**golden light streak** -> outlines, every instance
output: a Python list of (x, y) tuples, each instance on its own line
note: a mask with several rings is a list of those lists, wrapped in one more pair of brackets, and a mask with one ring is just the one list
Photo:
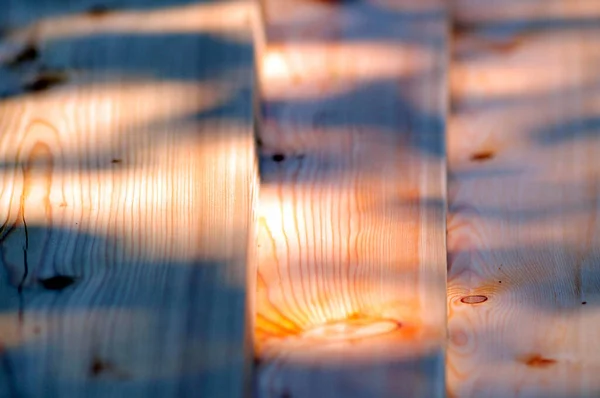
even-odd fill
[(397, 321), (381, 319), (360, 318), (356, 319), (351, 319), (339, 321), (328, 324), (317, 326), (302, 333), (303, 338), (310, 340), (323, 341), (353, 340), (374, 337), (394, 331), (401, 326)]
[[(415, 333), (435, 333), (440, 314), (422, 310), (421, 302), (444, 300), (444, 286), (432, 286), (437, 277), (427, 280), (417, 279), (419, 261), (431, 262), (440, 260), (428, 258), (426, 251), (419, 260), (418, 253), (402, 250), (391, 242), (408, 239), (417, 232), (410, 218), (428, 201), (414, 198), (410, 192), (401, 198), (397, 192), (389, 192), (390, 200), (401, 203), (393, 211), (398, 213), (392, 219), (387, 211), (391, 210), (385, 198), (378, 197), (381, 201), (368, 206), (370, 189), (362, 189), (354, 183), (343, 184), (344, 175), (331, 182), (323, 182), (327, 187), (322, 195), (309, 197), (312, 203), (304, 202), (306, 192), (315, 192), (311, 186), (296, 185), (293, 190), (266, 184), (262, 185), (259, 214), (259, 270), (257, 334), (257, 350), (276, 353), (279, 348), (287, 352), (286, 344), (296, 347), (328, 346), (381, 336), (391, 332), (403, 335), (411, 330)], [(351, 233), (366, 224), (388, 229), (384, 239), (369, 239), (370, 234), (363, 232), (364, 239), (356, 240)], [(382, 175), (375, 173), (363, 176), (386, 197)], [(345, 209), (352, 209), (352, 203), (362, 203), (361, 212), (349, 217)], [(427, 230), (435, 227), (423, 219), (420, 226)], [(332, 254), (342, 253), (337, 260)], [(352, 253), (348, 259), (343, 253)]]

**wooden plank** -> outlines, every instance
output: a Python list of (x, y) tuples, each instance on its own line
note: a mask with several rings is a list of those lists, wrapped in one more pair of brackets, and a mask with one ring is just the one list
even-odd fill
[(514, 397), (599, 397), (600, 345), (600, 227), (597, 216), (600, 205), (600, 125), (599, 121), (600, 97), (600, 3), (596, 1), (570, 1), (548, 0), (485, 2), (462, 0), (457, 2), (455, 39), (451, 78), (453, 110), (449, 130), (449, 217), (448, 226), (449, 272), (449, 319), (448, 380), (452, 397)]
[[(7, 31), (17, 29), (29, 24), (38, 24), (43, 21), (49, 20), (54, 21), (67, 19), (84, 21), (86, 19), (93, 19), (96, 25), (103, 19), (110, 15), (110, 25), (117, 26), (120, 19), (127, 18), (133, 14), (153, 19), (161, 15), (169, 21), (177, 15), (181, 28), (194, 25), (201, 27), (207, 20), (213, 25), (222, 25), (234, 19), (238, 19), (248, 12), (248, 7), (253, 8), (253, 0), (158, 0), (154, 1), (142, 0), (78, 0), (74, 1), (54, 0), (8, 0), (3, 3), (3, 11), (0, 15), (0, 30)], [(149, 22), (137, 24), (136, 28), (143, 28), (149, 26)], [(180, 17), (184, 14), (193, 13), (194, 18)], [(81, 16), (88, 16), (83, 20)], [(168, 26), (168, 21), (164, 26)]]
[[(153, 11), (134, 11), (98, 16), (79, 15), (51, 18), (12, 30), (0, 44), (4, 64), (0, 68), (0, 179), (0, 397), (241, 397), (247, 394), (252, 354), (251, 302), (255, 224), (253, 213), (257, 183), (252, 122), (255, 69), (249, 9), (240, 24), (202, 25), (193, 30), (194, 22), (215, 11), (215, 4), (198, 4), (193, 7), (171, 8), (165, 1), (162, 24)], [(18, 8), (22, 2), (12, 2), (8, 9)], [(223, 4), (222, 12), (229, 12), (231, 4)]]
[(261, 131), (261, 188), (259, 218), (259, 262), (256, 346), (259, 354), (257, 397), (439, 397), (444, 395), (444, 352), (446, 323), (445, 178), (444, 134), (445, 106), (446, 13), (442, 1), (378, 1), (329, 2), (266, 0), (267, 46), (262, 61), (263, 121)]

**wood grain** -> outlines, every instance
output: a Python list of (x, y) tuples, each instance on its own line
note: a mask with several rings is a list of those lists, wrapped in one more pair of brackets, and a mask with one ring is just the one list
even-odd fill
[[(254, 53), (248, 16), (239, 24), (220, 29), (205, 26), (193, 31), (191, 22), (203, 12), (200, 3), (195, 10), (172, 8), (164, 1), (166, 27), (131, 4), (127, 15), (135, 21), (126, 29), (120, 13), (104, 13), (98, 22), (86, 15), (42, 15), (29, 26), (17, 26), (0, 44), (4, 64), (0, 66), (0, 252), (0, 397), (243, 397), (247, 392), (252, 353), (251, 301), (254, 245), (254, 208), (257, 184), (252, 121), (254, 82)], [(23, 15), (32, 2), (11, 2), (4, 15)], [(31, 13), (46, 9), (55, 1), (46, 1)], [(182, 23), (178, 31), (171, 22), (174, 17)]]
[(445, 10), (441, 2), (376, 1), (330, 2), (273, 0), (264, 2), (267, 25), (267, 46), (262, 59), (263, 122), (261, 128), (261, 186), (259, 220), (259, 261), (256, 344), (259, 357), (257, 397), (438, 397), (444, 395), (445, 293), (445, 157), (444, 153), (446, 21)]
[(597, 397), (600, 393), (600, 383), (597, 374), (600, 369), (600, 310), (600, 226), (598, 222), (600, 162), (600, 72), (600, 4), (596, 1), (506, 1), (498, 2), (456, 1), (456, 26), (451, 78), (452, 109), (448, 137), (449, 188), (448, 248), (449, 252), (449, 317), (448, 382), (451, 395), (458, 397), (544, 397)]

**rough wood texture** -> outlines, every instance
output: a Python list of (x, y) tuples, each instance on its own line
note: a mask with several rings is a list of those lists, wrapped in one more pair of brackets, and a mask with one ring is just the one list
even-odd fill
[[(118, 4), (128, 12), (106, 13), (101, 10), (83, 15), (69, 15), (76, 2), (14, 1), (2, 6), (2, 18), (9, 18), (12, 29), (0, 43), (0, 237), (0, 397), (242, 397), (246, 392), (251, 353), (248, 289), (254, 290), (246, 272), (254, 250), (252, 217), (256, 183), (252, 120), (254, 75), (252, 37), (247, 14), (240, 24), (201, 25), (194, 31), (194, 22), (215, 11), (215, 5), (202, 4), (181, 8), (163, 6), (163, 20), (122, 0)], [(29, 12), (44, 20), (29, 26), (18, 26)], [(42, 13), (53, 6), (51, 16)]]
[(262, 62), (263, 106), (257, 309), (257, 348), (260, 360), (257, 381), (258, 397), (438, 397), (444, 394), (444, 351), (446, 324), (445, 178), (444, 133), (445, 107), (446, 15), (442, 2), (380, 1), (331, 2), (266, 0), (267, 46)]
[(600, 227), (597, 216), (600, 205), (600, 44), (600, 1), (516, 0), (493, 1), (459, 0), (457, 4), (451, 86), (453, 110), (449, 131), (449, 215), (448, 224), (449, 274), (449, 321), (448, 378), (451, 396), (480, 398), (491, 397), (568, 398), (600, 396)]

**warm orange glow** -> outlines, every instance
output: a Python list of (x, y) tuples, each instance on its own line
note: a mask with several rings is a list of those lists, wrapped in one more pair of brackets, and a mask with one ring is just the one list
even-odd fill
[(318, 361), (323, 364), (337, 361), (341, 358), (349, 364), (357, 364), (374, 361), (382, 363), (389, 360), (410, 360), (414, 358), (421, 358), (434, 353), (441, 349), (440, 343), (445, 339), (440, 334), (438, 325), (426, 325), (410, 322), (404, 324), (392, 319), (367, 316), (351, 316), (347, 319), (315, 326), (299, 333), (276, 338), (271, 335), (264, 334), (264, 329), (259, 327), (257, 334), (258, 339), (256, 349), (259, 356), (267, 360), (283, 357), (293, 363), (298, 363)]
[(289, 78), (289, 67), (285, 60), (284, 56), (280, 52), (276, 51), (266, 51), (263, 56), (262, 63), (262, 74), (264, 79), (278, 79)]
[(301, 336), (306, 339), (318, 341), (353, 340), (373, 337), (391, 332), (402, 326), (397, 321), (381, 319), (361, 318), (351, 318), (351, 319), (334, 322), (328, 324), (316, 326), (304, 332)]
[[(384, 1), (352, 3), (345, 9), (321, 2), (286, 2), (285, 6), (294, 8), (293, 14), (280, 9), (284, 3), (267, 1), (267, 19), (275, 37), (264, 53), (261, 65), (261, 92), (268, 101), (281, 101), (286, 112), (263, 125), (261, 137), (264, 147), (289, 153), (290, 163), (262, 181), (259, 214), (259, 254), (256, 332), (255, 344), (259, 357), (285, 356), (286, 361), (335, 361), (337, 348), (352, 364), (375, 358), (417, 358), (441, 349), (440, 344), (445, 338), (441, 323), (445, 314), (445, 271), (435, 272), (446, 258), (436, 257), (436, 250), (420, 250), (421, 244), (439, 224), (439, 218), (431, 219), (432, 210), (426, 204), (440, 202), (444, 193), (429, 189), (425, 198), (413, 166), (417, 164), (428, 170), (439, 168), (439, 159), (400, 142), (404, 134), (389, 123), (373, 121), (378, 111), (364, 112), (364, 121), (357, 108), (367, 106), (368, 99), (394, 104), (406, 99), (423, 113), (439, 111), (439, 105), (430, 99), (430, 90), (401, 90), (387, 93), (380, 87), (400, 87), (428, 73), (436, 65), (437, 55), (428, 47), (414, 41), (381, 40), (369, 37), (341, 39), (346, 32), (368, 20), (362, 16), (391, 8), (400, 11), (439, 12), (439, 3), (425, 1), (404, 10), (395, 1)], [(328, 12), (335, 16), (337, 30), (329, 36), (326, 23)], [(401, 182), (391, 177), (408, 169), (412, 175)], [(323, 33), (318, 40), (311, 40), (312, 29)], [(279, 30), (299, 40), (277, 37)], [(296, 153), (306, 154), (306, 160), (293, 159)], [(389, 94), (389, 98), (377, 98), (375, 93)], [(383, 112), (383, 119), (391, 113)]]
[[(314, 186), (298, 184), (293, 189), (267, 183), (262, 185), (259, 213), (259, 280), (257, 296), (258, 317), (256, 321), (257, 350), (265, 355), (279, 350), (294, 351), (296, 347), (331, 347), (374, 338), (379, 342), (391, 339), (397, 343), (409, 341), (418, 333), (433, 336), (441, 330), (437, 325), (442, 314), (436, 310), (424, 311), (421, 303), (445, 301), (445, 287), (436, 285), (436, 281), (446, 279), (427, 270), (432, 279), (417, 279), (419, 263), (434, 264), (442, 260), (430, 256), (434, 251), (421, 253), (397, 246), (394, 242), (418, 239), (419, 230), (410, 219), (419, 212), (419, 199), (410, 190), (399, 196), (399, 192), (380, 188), (375, 203), (371, 187), (385, 187), (388, 181), (374, 171), (364, 173), (365, 187), (350, 179), (348, 185), (343, 183), (349, 174), (343, 173), (332, 181), (324, 181), (322, 194), (312, 196), (308, 203), (299, 200), (315, 190)], [(370, 234), (363, 232), (366, 239), (357, 240), (361, 236), (351, 234), (364, 224), (387, 229), (385, 240), (369, 239)], [(393, 210), (398, 214), (392, 219), (388, 213), (381, 211), (389, 200), (399, 204)], [(350, 218), (346, 209), (354, 209), (359, 203), (361, 211)], [(420, 219), (422, 229), (433, 228), (428, 219)], [(412, 352), (428, 349), (417, 344)], [(437, 335), (433, 338), (443, 340), (443, 335)], [(335, 259), (338, 252), (341, 260)], [(401, 355), (410, 355), (410, 350)]]

